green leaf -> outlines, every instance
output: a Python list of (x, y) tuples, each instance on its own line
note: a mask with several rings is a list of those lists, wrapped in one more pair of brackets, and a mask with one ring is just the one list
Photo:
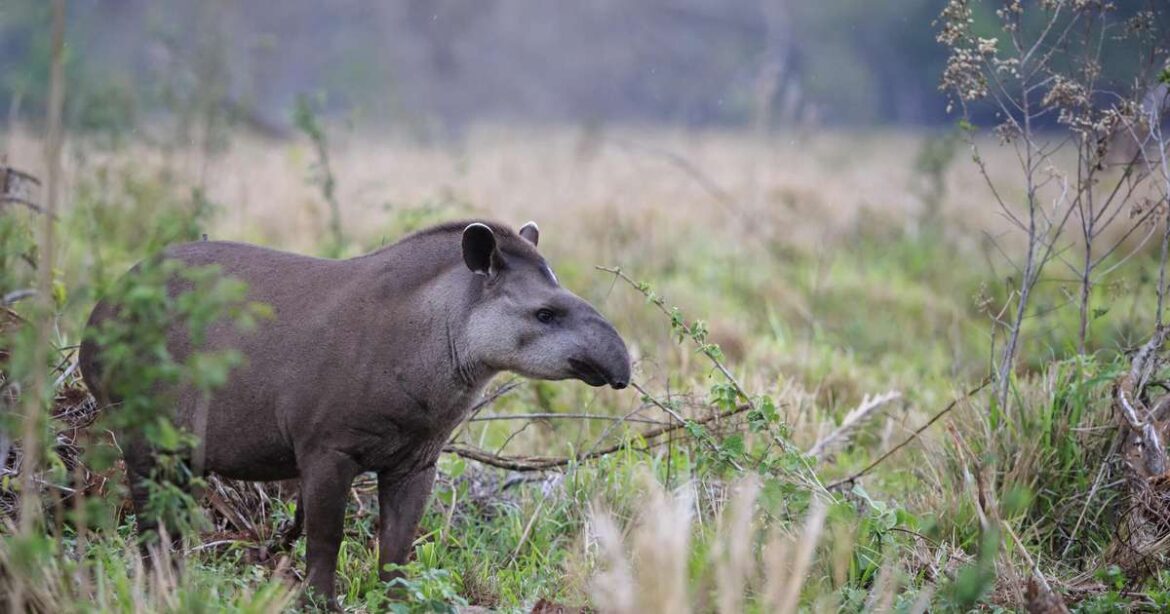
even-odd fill
[(748, 412), (747, 417), (749, 428), (752, 432), (760, 432), (766, 429), (769, 422), (765, 417), (763, 411), (757, 408)]
[(454, 457), (448, 462), (446, 467), (447, 471), (446, 472), (451, 479), (456, 479), (462, 475), (466, 469), (466, 462), (458, 456), (450, 455)]
[(165, 450), (172, 451), (179, 449), (180, 437), (178, 430), (173, 426), (169, 420), (158, 420), (157, 425), (156, 436), (153, 441), (157, 446)]
[(52, 283), (52, 292), (55, 305), (60, 309), (65, 305), (67, 298), (67, 290), (65, 284), (59, 279), (54, 279)]
[(741, 458), (745, 450), (745, 444), (743, 435), (738, 433), (727, 437), (723, 442), (722, 451), (732, 458)]
[(685, 425), (684, 429), (689, 436), (697, 440), (704, 441), (708, 439), (709, 435), (703, 426), (691, 420), (688, 420)]

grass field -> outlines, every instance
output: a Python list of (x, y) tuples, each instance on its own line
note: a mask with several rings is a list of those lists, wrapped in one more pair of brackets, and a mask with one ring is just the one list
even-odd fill
[[(595, 390), (579, 383), (519, 383), (478, 415), (562, 414), (564, 418), (476, 420), (457, 431), (456, 442), (505, 457), (570, 457), (614, 446), (618, 451), (546, 472), (512, 472), (445, 454), (436, 493), (415, 544), (403, 610), (581, 608), (615, 612), (742, 611), (955, 611), (1023, 608), (1037, 576), (1082, 612), (1170, 606), (1170, 577), (1111, 567), (1107, 551), (1127, 504), (1113, 442), (1111, 387), (1153, 329), (1158, 249), (1130, 237), (1109, 276), (1095, 285), (1087, 354), (1077, 354), (1078, 285), (1058, 263), (1038, 285), (1013, 381), (1010, 411), (1001, 410), (986, 390), (965, 396), (990, 374), (1001, 339), (994, 320), (1008, 302), (1023, 240), (997, 208), (963, 145), (931, 176), (925, 145), (944, 136), (888, 132), (760, 135), (625, 128), (481, 127), (456, 144), (423, 142), (396, 134), (380, 138), (339, 127), (331, 131), (330, 159), (347, 256), (362, 253), (434, 222), (473, 217), (541, 224), (541, 248), (563, 282), (610, 317), (631, 347), (640, 391)], [(325, 253), (330, 211), (311, 175), (317, 157), (309, 144), (236, 138), (214, 154), (152, 146), (142, 134), (116, 149), (73, 138), (66, 148), (56, 276), (64, 290), (53, 342), (62, 349), (75, 344), (95, 292), (161, 241), (202, 234), (307, 253)], [(131, 553), (132, 523), (122, 514), (90, 533), (67, 523), (50, 539), (30, 544), (6, 537), (3, 562), (48, 609), (148, 611), (279, 610), (293, 606), (305, 547), (265, 560), (256, 543), (291, 515), (292, 500), (274, 489), (220, 485), (250, 517), (234, 521), (213, 505), (211, 528), (187, 537), (186, 572), (176, 579), (165, 565), (143, 570)], [(339, 567), (342, 606), (355, 612), (391, 608), (377, 579), (368, 480), (356, 486)], [(9, 163), (39, 174), (39, 144), (27, 131), (8, 135)], [(1012, 187), (1013, 155), (988, 141), (982, 151), (992, 175)], [(695, 424), (648, 440), (636, 433), (672, 424), (663, 404)], [(952, 408), (916, 438), (913, 433), (956, 400)], [(2, 214), (18, 221), (36, 216), (10, 207)], [(598, 267), (617, 268), (642, 287)]]

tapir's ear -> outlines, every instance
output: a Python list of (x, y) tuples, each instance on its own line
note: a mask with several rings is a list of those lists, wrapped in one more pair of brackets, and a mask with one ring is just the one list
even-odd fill
[(493, 232), (487, 225), (480, 223), (472, 223), (465, 228), (462, 235), (462, 253), (464, 261), (470, 270), (478, 274), (489, 276), (493, 275), (499, 270), (502, 260), (497, 248), (496, 239)]
[(529, 221), (519, 229), (518, 234), (523, 238), (530, 242), (534, 246), (538, 245), (539, 237), (539, 229), (537, 225), (534, 221)]

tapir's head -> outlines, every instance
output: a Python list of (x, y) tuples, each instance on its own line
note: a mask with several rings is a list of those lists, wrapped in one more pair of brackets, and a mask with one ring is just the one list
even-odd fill
[(540, 236), (537, 226), (530, 222), (515, 233), (481, 223), (472, 223), (463, 230), (461, 246), (464, 263), (477, 277), (473, 283), (480, 286), (477, 298), (471, 304), (465, 331), (467, 347), (479, 362), (492, 369), (511, 371), (537, 380), (579, 379), (592, 386), (609, 385), (616, 389), (626, 388), (630, 381), (631, 367), (627, 347), (612, 325), (591, 305), (562, 286), (543, 257), (535, 250)]

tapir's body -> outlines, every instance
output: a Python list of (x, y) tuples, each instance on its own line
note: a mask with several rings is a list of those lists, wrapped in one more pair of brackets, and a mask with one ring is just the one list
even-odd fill
[[(207, 331), (208, 349), (235, 348), (246, 358), (208, 405), (204, 461), (208, 470), (236, 480), (278, 480), (298, 477), (297, 458), (318, 449), (341, 451), (354, 457), (365, 470), (392, 469), (405, 472), (430, 463), (492, 373), (484, 372), (469, 380), (459, 379), (445, 339), (470, 299), (436, 281), (438, 268), (463, 267), (461, 259), (441, 261), (427, 252), (437, 241), (412, 241), (410, 263), (398, 263), (391, 249), (370, 257), (339, 261), (312, 258), (243, 244), (200, 241), (170, 249), (167, 255), (194, 266), (217, 264), (224, 274), (248, 283), (248, 299), (270, 305), (273, 313), (254, 331), (241, 331), (226, 322)], [(179, 424), (193, 429), (197, 397), (189, 392), (179, 399)], [(186, 346), (185, 335), (176, 330), (171, 345)], [(189, 347), (172, 348), (179, 359), (191, 352)]]
[[(308, 549), (309, 584), (330, 597), (349, 484), (359, 472), (378, 473), (382, 527), (379, 541), (380, 564), (404, 562), (433, 481), (435, 463), (447, 439), (495, 374), (505, 369), (544, 379), (579, 378), (593, 385), (625, 386), (629, 377), (628, 353), (613, 328), (583, 301), (562, 288), (536, 249), (535, 225), (515, 233), (497, 224), (459, 223), (433, 228), (366, 256), (342, 261), (311, 258), (239, 243), (201, 242), (172, 247), (165, 255), (192, 266), (217, 265), (224, 274), (248, 283), (248, 299), (270, 305), (273, 314), (247, 332), (225, 322), (211, 326), (201, 349), (237, 349), (245, 359), (205, 404), (190, 390), (169, 391), (176, 400), (174, 421), (202, 438), (203, 469), (230, 478), (263, 481), (299, 478)], [(142, 516), (145, 490), (135, 485), (153, 468), (153, 458), (144, 441), (123, 444), (135, 504)], [(100, 349), (87, 341), (81, 348), (81, 365), (88, 385), (100, 399), (105, 395)], [(168, 334), (170, 350), (180, 361), (192, 352), (183, 323), (175, 323)], [(117, 306), (99, 302), (91, 318), (91, 327), (117, 315)]]

